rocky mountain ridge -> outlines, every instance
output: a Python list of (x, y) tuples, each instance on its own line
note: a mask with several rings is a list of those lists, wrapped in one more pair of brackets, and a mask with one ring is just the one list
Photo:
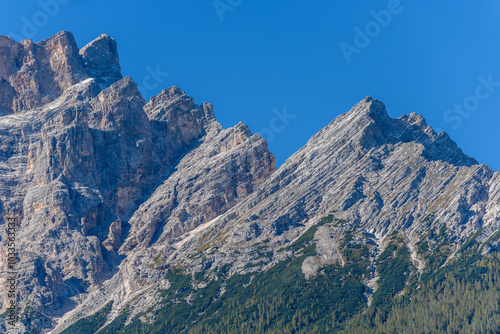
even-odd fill
[[(71, 33), (63, 32), (45, 41), (34, 44), (29, 41), (17, 42), (1, 37), (10, 55), (18, 56), (3, 66), (2, 79), (8, 83), (10, 94), (1, 94), (6, 106), (0, 122), (0, 132), (2, 147), (0, 185), (2, 216), (14, 216), (18, 219), (19, 303), (24, 306), (27, 301), (44, 315), (41, 327), (53, 328), (55, 319), (82, 302), (82, 295), (112, 276), (121, 260), (119, 249), (135, 248), (138, 240), (146, 246), (161, 234), (158, 225), (161, 219), (171, 218), (173, 235), (180, 234), (217, 215), (251, 192), (253, 187), (274, 170), (274, 157), (268, 152), (265, 140), (253, 135), (243, 123), (225, 131), (216, 121), (210, 103), (198, 105), (176, 86), (162, 92), (146, 104), (130, 77), (121, 78), (116, 42), (104, 34), (79, 51)], [(133, 214), (138, 208), (154, 206), (155, 220), (137, 230)], [(182, 162), (181, 158), (193, 150), (206, 149), (203, 170)], [(205, 202), (205, 212), (198, 212), (197, 203), (188, 202), (191, 198)], [(231, 171), (226, 177), (217, 179), (213, 175), (221, 169)], [(203, 192), (207, 186), (205, 177), (211, 178), (212, 193)], [(159, 195), (155, 198), (156, 188), (166, 190)], [(159, 201), (150, 204), (147, 200), (151, 196)], [(8, 239), (2, 229), (2, 242)]]
[[(500, 174), (464, 154), (444, 131), (438, 134), (415, 112), (392, 120), (381, 101), (367, 97), (324, 127), (276, 171), (274, 158), (265, 141), (242, 123), (226, 130), (216, 121), (211, 103), (197, 104), (175, 85), (146, 101), (141, 96), (133, 79), (121, 75), (116, 41), (104, 34), (79, 50), (71, 33), (63, 32), (37, 44), (28, 40), (18, 43), (0, 36), (0, 218), (16, 217), (18, 224), (18, 302), (22, 312), (17, 328), (10, 328), (4, 321), (2, 331), (19, 332), (74, 333), (73, 325), (107, 310), (92, 332), (106, 332), (112, 326), (153, 326), (163, 305), (180, 303), (178, 296), (190, 306), (213, 284), (220, 284), (210, 303), (215, 303), (288, 262), (297, 261), (298, 275), (311, 282), (324, 276), (326, 270), (363, 266), (364, 274), (359, 276), (359, 308), (370, 306), (384, 286), (382, 261), (391, 247), (409, 252), (405, 279), (420, 279), (457, 258), (468, 244), (477, 242), (477, 253), (486, 258), (498, 249), (500, 221)], [(183, 277), (171, 274), (178, 269), (193, 280), (165, 299)], [(235, 277), (251, 277), (249, 283), (232, 291)], [(354, 261), (349, 247), (366, 251)], [(441, 252), (439, 266), (429, 254)], [(4, 228), (0, 233), (2, 245), (7, 240)], [(1, 281), (0, 292), (5, 296), (6, 282)], [(8, 301), (4, 297), (1, 306), (4, 311)]]

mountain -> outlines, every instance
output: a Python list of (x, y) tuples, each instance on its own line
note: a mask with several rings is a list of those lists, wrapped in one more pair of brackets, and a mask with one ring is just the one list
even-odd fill
[[(117, 43), (105, 34), (79, 50), (71, 33), (62, 32), (42, 42), (16, 41), (0, 36), (0, 216), (5, 227), (11, 217), (16, 220), (16, 261), (19, 320), (15, 328), (8, 324), (8, 284), (5, 277), (1, 283), (2, 332), (23, 333), (264, 333), (373, 332), (494, 333), (500, 331), (500, 174), (464, 154), (444, 131), (438, 134), (415, 112), (392, 120), (382, 102), (368, 96), (316, 134), (278, 169), (265, 140), (242, 123), (226, 130), (216, 121), (211, 103), (197, 104), (178, 87), (171, 87), (145, 102), (132, 78), (121, 76)], [(7, 250), (7, 228), (0, 229), (2, 248)]]

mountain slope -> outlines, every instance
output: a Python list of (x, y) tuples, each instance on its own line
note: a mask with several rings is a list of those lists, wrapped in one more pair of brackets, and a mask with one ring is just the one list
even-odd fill
[[(234, 333), (393, 332), (397, 327), (420, 332), (494, 332), (498, 330), (500, 213), (500, 174), (464, 154), (444, 131), (438, 134), (415, 112), (392, 120), (381, 101), (367, 97), (323, 128), (277, 170), (265, 140), (242, 123), (226, 130), (216, 121), (211, 103), (197, 104), (175, 85), (145, 102), (132, 79), (121, 75), (116, 42), (105, 34), (79, 50), (71, 34), (64, 32), (38, 43), (0, 38), (3, 47), (0, 131), (0, 197), (2, 224), (12, 216), (18, 222), (18, 304), (21, 314), (18, 326), (12, 329), (3, 319), (1, 330), (16, 333), (134, 333), (221, 332)], [(425, 307), (435, 307), (436, 300), (448, 305), (429, 315)], [(3, 280), (0, 290), (5, 297), (7, 283)], [(5, 247), (7, 235), (2, 228), (1, 241)], [(4, 311), (9, 299), (3, 298), (1, 306)]]
[[(123, 329), (127, 332), (189, 331), (193, 333), (224, 331), (238, 333), (249, 331), (270, 332), (312, 332), (343, 329), (351, 318), (352, 330), (382, 328), (383, 319), (397, 323), (391, 316), (391, 307), (406, 308), (412, 294), (424, 298), (438, 288), (443, 276), (462, 275), (463, 270), (471, 270), (466, 281), (448, 278), (448, 289), (453, 283), (463, 289), (467, 286), (477, 294), (494, 301), (499, 299), (497, 287), (499, 220), (498, 173), (466, 156), (445, 133), (436, 134), (419, 115), (411, 114), (393, 120), (388, 116), (382, 103), (368, 97), (359, 103), (348, 113), (340, 116), (316, 135), (278, 170), (269, 176), (253, 193), (222, 215), (166, 247), (161, 244), (150, 266), (167, 275), (158, 282), (148, 284), (140, 295), (135, 295), (133, 304), (120, 304), (104, 326), (103, 333)], [(463, 324), (456, 317), (453, 325), (464, 333), (498, 313), (496, 304), (491, 302), (473, 317), (473, 323)], [(451, 314), (461, 314), (464, 307), (458, 299)], [(372, 318), (366, 319), (361, 315), (367, 306)], [(450, 320), (443, 317), (435, 321), (438, 327)], [(485, 285), (474, 291), (475, 282), (486, 281)], [(497, 328), (499, 321), (491, 321), (486, 328)], [(419, 284), (426, 284), (426, 290), (418, 291)]]

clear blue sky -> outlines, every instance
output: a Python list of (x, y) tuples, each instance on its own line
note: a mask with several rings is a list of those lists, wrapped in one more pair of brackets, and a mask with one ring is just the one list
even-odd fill
[[(234, 0), (176, 1), (43, 0), (39, 1), (1, 2), (0, 34), (42, 40), (62, 30), (73, 31), (80, 48), (103, 32), (118, 40), (123, 74), (129, 75), (141, 85), (147, 79), (146, 99), (171, 85), (178, 85), (199, 103), (206, 101), (213, 103), (216, 116), (225, 128), (241, 120), (248, 124), (253, 132), (263, 131), (270, 139), (270, 148), (280, 165), (315, 133), (364, 97), (370, 95), (383, 101), (392, 117), (412, 112), (421, 113), (434, 128), (447, 131), (465, 152), (500, 171), (500, 130), (500, 5), (499, 1), (435, 1), (413, 0), (369, 1), (302, 1)], [(276, 111), (283, 115), (284, 110), (296, 118), (285, 118), (286, 125), (276, 115)], [(155, 81), (148, 73), (156, 68), (161, 72)]]

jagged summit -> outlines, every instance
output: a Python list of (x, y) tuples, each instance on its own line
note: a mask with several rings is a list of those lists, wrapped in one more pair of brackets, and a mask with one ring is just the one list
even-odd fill
[(375, 99), (370, 96), (366, 96), (366, 97), (356, 104), (347, 114), (366, 114), (372, 117), (379, 116), (388, 116), (385, 105), (381, 100)]
[[(368, 96), (359, 102), (348, 112), (341, 115), (335, 119), (327, 126), (314, 135), (306, 146), (330, 145), (340, 149), (351, 146), (357, 147), (359, 153), (386, 146), (390, 147), (402, 143), (414, 142), (421, 145), (422, 150), (421, 154), (430, 160), (445, 161), (458, 166), (472, 166), (478, 164), (476, 160), (466, 155), (445, 132), (438, 134), (428, 125), (423, 116), (413, 112), (395, 119), (390, 117), (383, 102)], [(347, 142), (350, 146), (344, 146)]]
[(121, 79), (122, 78), (117, 45), (116, 41), (106, 34), (102, 34), (84, 47), (79, 52), (84, 62), (84, 66), (88, 74), (92, 77), (96, 79), (103, 89), (108, 87), (113, 83)]
[[(75, 37), (74, 36), (71, 32), (67, 31), (61, 31), (56, 34), (44, 40), (34, 43), (37, 45), (42, 46), (51, 44), (56, 42), (60, 42), (64, 44), (69, 43), (68, 45), (77, 49)], [(33, 42), (29, 39), (25, 40), (31, 43)], [(24, 41), (19, 41), (22, 42)]]
[(0, 115), (21, 112), (35, 108), (54, 101), (70, 87), (89, 78), (94, 78), (103, 90), (122, 78), (117, 49), (116, 41), (107, 35), (102, 35), (79, 50), (72, 32), (62, 31), (55, 35), (40, 42), (34, 43), (30, 40), (25, 40), (18, 43), (12, 39), (4, 36), (0, 36), (0, 46), (4, 50), (0, 56)]

